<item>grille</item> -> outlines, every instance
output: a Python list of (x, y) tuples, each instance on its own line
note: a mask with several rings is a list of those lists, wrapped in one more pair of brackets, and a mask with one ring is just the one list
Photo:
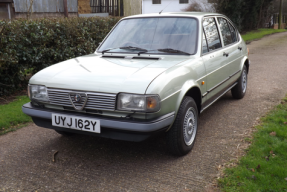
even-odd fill
[(85, 109), (103, 110), (107, 110), (111, 111), (115, 110), (116, 96), (116, 94), (95, 93), (89, 92), (81, 92), (65, 90), (53, 89), (48, 89), (48, 95), (50, 103), (51, 104), (67, 107), (74, 107), (71, 103), (69, 93), (73, 93), (71, 95), (74, 93), (77, 93), (81, 95), (82, 99), (81, 103), (75, 105), (80, 108), (84, 103), (86, 99), (86, 95), (84, 94), (87, 94), (88, 98), (86, 105), (84, 108)]

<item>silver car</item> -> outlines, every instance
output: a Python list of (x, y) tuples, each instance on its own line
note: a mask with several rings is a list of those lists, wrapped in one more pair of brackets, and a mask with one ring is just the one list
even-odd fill
[(75, 58), (47, 67), (33, 76), (29, 81), (28, 92), (31, 102), (26, 104), (22, 108), (23, 112), (32, 117), (35, 124), (41, 127), (53, 129), (63, 135), (69, 135), (75, 133), (92, 135), (120, 140), (141, 141), (159, 133), (165, 133), (168, 147), (171, 153), (178, 156), (187, 154), (193, 147), (198, 127), (198, 118), (201, 113), (230, 89), (235, 99), (240, 99), (244, 97), (247, 87), (247, 76), (249, 67), (248, 50), (246, 45), (235, 26), (225, 15), (212, 13), (168, 13), (140, 15), (123, 18), (111, 31), (93, 54)]

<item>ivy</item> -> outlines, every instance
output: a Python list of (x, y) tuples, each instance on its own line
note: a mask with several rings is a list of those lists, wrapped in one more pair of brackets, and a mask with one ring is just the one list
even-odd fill
[(56, 63), (79, 56), (86, 55), (94, 52), (101, 41), (118, 21), (121, 18), (115, 17), (111, 17), (105, 18), (95, 17), (93, 18), (77, 18), (45, 19), (30, 20), (22, 19), (10, 21), (0, 21), (0, 96), (4, 94), (6, 95), (20, 89), (24, 89), (26, 87), (29, 76), (44, 68)]

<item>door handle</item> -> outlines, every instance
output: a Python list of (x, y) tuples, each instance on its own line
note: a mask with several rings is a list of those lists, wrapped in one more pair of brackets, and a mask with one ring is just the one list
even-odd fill
[(240, 46), (238, 46), (238, 48), (241, 52), (242, 51), (242, 47)]
[(228, 57), (229, 55), (229, 53), (224, 52), (223, 55), (224, 56)]

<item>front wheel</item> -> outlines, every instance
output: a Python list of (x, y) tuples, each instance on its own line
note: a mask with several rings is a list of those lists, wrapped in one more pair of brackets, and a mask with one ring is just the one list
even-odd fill
[(186, 96), (183, 100), (178, 112), (174, 123), (171, 128), (167, 133), (167, 143), (169, 150), (173, 155), (180, 156), (186, 155), (189, 151), (190, 152), (194, 144), (197, 131), (198, 119), (198, 113), (197, 106), (193, 98)]
[(244, 65), (240, 78), (238, 80), (238, 84), (234, 87), (231, 89), (231, 91), (233, 98), (238, 99), (242, 99), (245, 95), (247, 88), (247, 69), (245, 65)]

